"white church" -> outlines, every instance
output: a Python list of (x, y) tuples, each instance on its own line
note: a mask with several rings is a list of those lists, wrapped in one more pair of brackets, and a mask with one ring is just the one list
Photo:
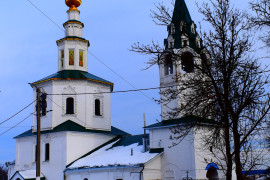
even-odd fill
[[(57, 41), (58, 51), (58, 72), (32, 83), (33, 93), (33, 100), (35, 100), (37, 87), (47, 94), (47, 109), (53, 110), (41, 117), (41, 179), (52, 180), (180, 180), (224, 178), (224, 174), (221, 168), (214, 163), (205, 162), (205, 158), (211, 159), (210, 152), (201, 151), (200, 137), (208, 128), (201, 128), (201, 132), (191, 131), (182, 142), (172, 147), (172, 143), (170, 139), (171, 128), (176, 126), (194, 121), (201, 121), (205, 126), (212, 121), (192, 116), (180, 116), (175, 119), (168, 119), (164, 116), (161, 122), (144, 127), (149, 133), (145, 135), (133, 135), (111, 126), (111, 94), (114, 84), (88, 72), (88, 50), (90, 42), (82, 37), (84, 25), (80, 20), (80, 12), (77, 8), (81, 5), (81, 0), (64, 0), (69, 8), (67, 12), (68, 20), (63, 24), (65, 29), (65, 37)], [(191, 18), (184, 0), (176, 0), (172, 23), (168, 28), (168, 37), (165, 41), (165, 47), (173, 49), (182, 57), (181, 64), (176, 64), (169, 59), (167, 63), (159, 63), (160, 74), (160, 83), (161, 87), (174, 85), (178, 83), (175, 79), (177, 72), (194, 73), (192, 65), (200, 60), (199, 53), (202, 49), (201, 40), (196, 31), (196, 26)], [(31, 180), (36, 178), (36, 141), (37, 129), (36, 116), (33, 116), (33, 128), (15, 137), (16, 143), (16, 158), (15, 163), (9, 165), (9, 180)], [(167, 106), (161, 104), (162, 114), (166, 114), (171, 108), (180, 107), (180, 99), (175, 99)], [(34, 104), (33, 112), (37, 111)]]

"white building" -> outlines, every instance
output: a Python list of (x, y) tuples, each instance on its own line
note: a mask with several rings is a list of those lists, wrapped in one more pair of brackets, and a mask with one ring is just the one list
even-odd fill
[[(179, 116), (175, 119), (168, 119), (164, 116), (163, 121), (146, 127), (150, 134), (145, 138), (143, 134), (133, 136), (123, 131), (111, 126), (111, 99), (110, 94), (113, 90), (113, 83), (88, 73), (88, 52), (89, 42), (81, 36), (84, 25), (80, 20), (80, 11), (76, 8), (81, 5), (81, 0), (66, 0), (66, 4), (71, 8), (67, 11), (69, 20), (64, 23), (66, 37), (57, 41), (58, 49), (58, 72), (35, 82), (31, 84), (33, 88), (33, 97), (35, 101), (37, 87), (47, 94), (47, 109), (53, 110), (41, 118), (41, 179), (56, 180), (132, 180), (177, 180), (185, 178), (190, 179), (207, 179), (206, 174), (210, 178), (216, 177), (223, 178), (223, 173), (215, 163), (206, 164), (204, 157), (209, 157), (209, 152), (202, 152), (200, 141), (201, 136), (208, 131), (207, 126), (214, 121), (193, 116)], [(172, 24), (168, 28), (169, 35), (165, 42), (166, 49), (173, 49), (183, 58), (178, 65), (170, 59), (159, 65), (160, 71), (160, 86), (167, 86), (179, 83), (176, 78), (182, 72), (190, 75), (194, 73), (193, 64), (200, 61), (198, 54), (201, 50), (201, 40), (196, 31), (196, 26), (190, 16), (184, 0), (176, 0)], [(15, 137), (16, 141), (16, 158), (15, 163), (9, 166), (9, 180), (35, 179), (36, 157), (36, 134), (37, 128), (35, 115), (33, 117), (33, 129)], [(171, 128), (194, 121), (202, 123), (200, 131), (191, 131), (180, 144), (170, 147), (172, 143), (170, 139)], [(176, 99), (167, 106), (162, 105), (162, 115), (167, 114), (170, 109), (181, 107), (181, 99)]]

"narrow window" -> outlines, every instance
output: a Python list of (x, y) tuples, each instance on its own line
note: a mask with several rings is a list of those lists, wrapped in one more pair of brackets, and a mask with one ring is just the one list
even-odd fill
[(169, 53), (169, 55), (166, 55), (165, 59), (164, 68), (164, 74), (167, 75), (173, 74), (173, 66), (172, 57)]
[(83, 67), (83, 54), (84, 54), (82, 50), (80, 50), (79, 53), (79, 66)]
[(50, 145), (51, 144), (47, 143), (45, 145), (45, 161), (49, 161), (50, 157)]
[(192, 54), (188, 53), (184, 53), (181, 57), (182, 69), (183, 73), (189, 73), (194, 72), (194, 65), (193, 58)]
[(64, 65), (64, 50), (61, 50), (61, 67), (65, 66)]
[(173, 48), (173, 42), (170, 42), (170, 48)]
[(74, 65), (74, 50), (69, 50), (69, 65)]
[(101, 104), (99, 99), (95, 99), (95, 115), (97, 116), (101, 116), (101, 111), (100, 104)]
[(35, 163), (37, 160), (37, 145), (35, 145), (35, 153), (34, 151), (35, 155), (34, 158), (35, 156)]
[(74, 99), (70, 97), (68, 99), (67, 97), (66, 104), (66, 114), (74, 114)]

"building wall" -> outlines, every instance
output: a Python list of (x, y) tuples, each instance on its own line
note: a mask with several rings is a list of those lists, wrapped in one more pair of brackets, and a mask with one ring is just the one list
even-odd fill
[[(68, 164), (79, 158), (90, 151), (104, 143), (113, 138), (114, 136), (107, 135), (94, 133), (76, 132), (57, 132), (55, 133), (41, 134), (41, 171), (48, 180), (59, 180), (64, 179), (64, 174), (63, 172)], [(35, 155), (36, 136), (29, 136), (29, 137), (16, 138), (16, 160), (15, 164), (14, 169), (11, 170), (10, 178), (16, 171), (29, 170), (36, 170)], [(45, 161), (45, 146), (46, 142), (50, 144), (50, 157), (49, 161)]]
[[(225, 168), (227, 164), (223, 161), (221, 160), (225, 157), (223, 157), (223, 153), (213, 146), (210, 150), (210, 147), (205, 146), (205, 142), (204, 140), (212, 133), (211, 128), (210, 128), (206, 126), (201, 126), (203, 127), (197, 127), (194, 131), (194, 139), (195, 155), (196, 177), (199, 179), (205, 179), (207, 171), (206, 168), (209, 163), (214, 163), (218, 165), (219, 169), (220, 170), (217, 170), (219, 177), (220, 178), (225, 178), (225, 176), (224, 172), (222, 168), (223, 167), (218, 164), (222, 163)], [(223, 147), (221, 151), (224, 151)]]
[(173, 146), (172, 145), (173, 141), (171, 139), (170, 141), (171, 132), (169, 128), (162, 128), (158, 129), (153, 129), (149, 130), (150, 140), (150, 148), (164, 148), (164, 152), (161, 156), (161, 161), (162, 179), (170, 179), (174, 178), (177, 179), (181, 179), (186, 176), (186, 171), (189, 171), (189, 177), (196, 178), (195, 167), (195, 158), (194, 149), (193, 134), (191, 133), (186, 137), (184, 139), (180, 144)]
[[(41, 126), (41, 130), (50, 130), (68, 120), (71, 120), (89, 129), (94, 129), (111, 131), (111, 96), (109, 93), (105, 94), (97, 94), (100, 92), (110, 92), (110, 86), (95, 83), (84, 80), (59, 80), (57, 81), (52, 81), (43, 83), (38, 85), (42, 89), (49, 94), (61, 94), (59, 95), (48, 95), (47, 100), (47, 110), (53, 110), (47, 113), (47, 115), (41, 118), (42, 123)], [(74, 99), (74, 114), (66, 114), (66, 99), (70, 97)], [(95, 116), (95, 99), (100, 99), (101, 103), (101, 116)], [(34, 130), (36, 129), (36, 120), (34, 116), (33, 122)], [(36, 99), (36, 90), (34, 87), (33, 92), (33, 98)], [(81, 94), (79, 93), (98, 93), (96, 94)], [(32, 106), (35, 112), (35, 105)], [(73, 94), (79, 94), (81, 95), (70, 95)]]
[(120, 168), (114, 167), (110, 168), (100, 168), (94, 169), (96, 168), (90, 169), (70, 170), (65, 172), (66, 178), (66, 180), (82, 180), (85, 178), (87, 178), (89, 180), (95, 179), (96, 180), (115, 180), (119, 179), (128, 180), (140, 180), (140, 173), (142, 169), (142, 167), (136, 167), (138, 168), (132, 167), (128, 167), (124, 168), (118, 167)]

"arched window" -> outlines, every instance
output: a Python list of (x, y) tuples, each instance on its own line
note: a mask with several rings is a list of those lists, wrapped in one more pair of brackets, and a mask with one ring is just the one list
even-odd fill
[(167, 75), (173, 74), (173, 67), (172, 56), (173, 55), (169, 54), (165, 56), (164, 69), (164, 74)]
[(66, 114), (74, 114), (74, 99), (70, 97), (68, 99), (67, 97), (66, 104)]
[(189, 73), (194, 72), (194, 68), (193, 55), (190, 53), (184, 53), (183, 55), (182, 53), (181, 59), (182, 69), (183, 73)]
[(101, 103), (99, 99), (95, 99), (95, 115), (97, 116), (101, 116)]
[(84, 178), (84, 180), (88, 180), (88, 178)]
[(22, 180), (19, 178), (15, 179), (18, 180)]

